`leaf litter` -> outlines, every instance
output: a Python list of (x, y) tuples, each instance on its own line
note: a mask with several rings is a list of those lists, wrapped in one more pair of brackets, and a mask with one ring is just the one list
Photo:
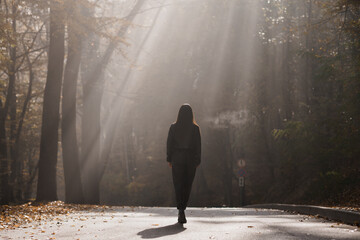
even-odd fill
[(55, 220), (60, 220), (58, 217), (63, 215), (66, 216), (72, 213), (89, 210), (104, 211), (109, 208), (109, 206), (99, 205), (90, 205), (70, 204), (66, 204), (61, 201), (54, 201), (52, 202), (44, 203), (40, 203), (30, 202), (20, 205), (0, 205), (0, 231), (7, 229), (13, 229), (21, 227), (29, 223), (36, 222)]

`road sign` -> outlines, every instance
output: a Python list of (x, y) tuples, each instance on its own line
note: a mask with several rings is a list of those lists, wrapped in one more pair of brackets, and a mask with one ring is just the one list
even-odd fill
[(246, 174), (246, 172), (244, 168), (239, 168), (237, 172), (238, 177), (244, 177)]
[(245, 183), (245, 178), (243, 177), (239, 177), (239, 187), (244, 187)]
[(240, 168), (244, 168), (246, 165), (246, 163), (244, 159), (239, 159), (237, 162), (238, 167)]

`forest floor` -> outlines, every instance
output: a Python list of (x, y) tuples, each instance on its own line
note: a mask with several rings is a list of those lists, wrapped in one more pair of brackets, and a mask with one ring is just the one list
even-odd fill
[(104, 211), (109, 208), (109, 206), (101, 205), (88, 205), (70, 204), (66, 204), (61, 201), (56, 201), (43, 204), (45, 203), (35, 203), (29, 202), (24, 204), (18, 205), (0, 205), (0, 231), (4, 229), (14, 229), (29, 223), (35, 222), (39, 222), (49, 220), (56, 220), (60, 216), (67, 216), (72, 213), (83, 211), (92, 211), (96, 210), (100, 211)]
[(177, 212), (175, 208), (153, 207), (130, 207), (91, 205), (71, 205), (59, 201), (46, 204), (34, 205), (30, 203), (14, 206), (1, 206), (0, 231), (0, 239), (124, 239), (128, 240), (156, 238), (169, 239), (240, 239), (289, 239), (360, 239), (360, 229), (354, 226), (334, 222), (311, 216), (293, 214), (279, 210), (234, 208), (190, 208), (186, 211), (188, 223), (183, 225), (176, 224)]

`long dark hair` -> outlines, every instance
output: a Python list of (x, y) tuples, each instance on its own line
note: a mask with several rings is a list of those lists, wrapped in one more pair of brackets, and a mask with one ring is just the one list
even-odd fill
[(175, 137), (179, 143), (184, 145), (184, 146), (191, 143), (192, 135), (193, 135), (194, 125), (196, 125), (193, 112), (191, 106), (188, 104), (184, 104), (180, 107), (176, 123), (175, 124)]
[(189, 126), (193, 124), (197, 125), (195, 121), (194, 115), (191, 106), (188, 104), (183, 104), (180, 108), (179, 110), (177, 119), (176, 124), (180, 126)]

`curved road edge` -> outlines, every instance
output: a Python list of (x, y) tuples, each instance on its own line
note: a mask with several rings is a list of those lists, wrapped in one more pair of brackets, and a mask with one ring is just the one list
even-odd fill
[(256, 204), (254, 205), (248, 205), (243, 207), (248, 208), (256, 208), (275, 209), (288, 211), (295, 212), (302, 214), (311, 215), (316, 215), (328, 219), (341, 222), (352, 225), (360, 226), (360, 213), (357, 212), (338, 209), (326, 207), (307, 205), (284, 204)]

